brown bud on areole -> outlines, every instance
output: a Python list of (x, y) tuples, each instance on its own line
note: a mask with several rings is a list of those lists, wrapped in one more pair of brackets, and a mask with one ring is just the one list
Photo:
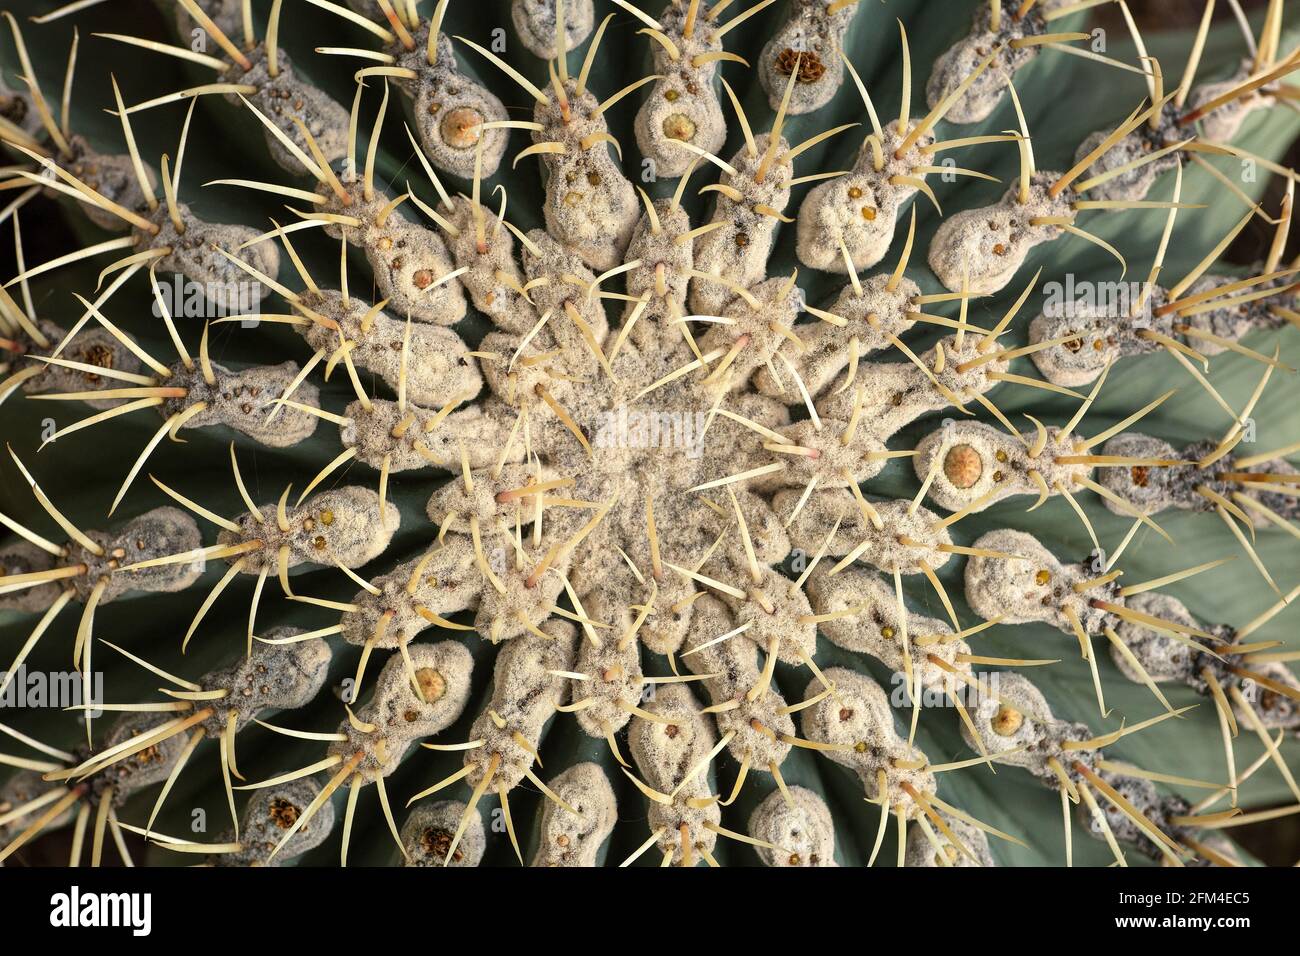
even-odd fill
[[(23, 336), (25, 349), (20, 355), (31, 360), (31, 365), (44, 365), (40, 373), (21, 382), (21, 389), (24, 394), (82, 392), (119, 387), (120, 381), (110, 378), (108, 372), (138, 373), (141, 367), (139, 358), (104, 328), (85, 328), (65, 344), (66, 330), (47, 320), (37, 322), (38, 329), (49, 342), (44, 347), (27, 336)], [(104, 374), (70, 368), (49, 363), (38, 363), (40, 356), (50, 356), (62, 345), (58, 358), (106, 370)], [(86, 405), (102, 410), (123, 404), (123, 399), (87, 399)], [(3, 363), (0, 367), (5, 372), (12, 372), (14, 364), (28, 365), (20, 359), (17, 363)]]
[(458, 801), (447, 800), (419, 806), (412, 810), (401, 830), (401, 843), (406, 852), (404, 865), (415, 867), (474, 867), (479, 865), (486, 848), (486, 836), (481, 817), (476, 813), (472, 813), (460, 840), (447, 858), (455, 834), (466, 811), (466, 805)]
[(797, 68), (798, 74), (787, 109), (788, 115), (800, 115), (815, 111), (828, 103), (843, 82), (844, 70), (841, 52), (845, 37), (861, 4), (839, 3), (829, 0), (793, 0), (785, 21), (767, 41), (760, 53), (757, 68), (758, 76), (773, 111), (779, 107), (789, 78)]
[[(215, 854), (208, 859), (209, 865), (221, 867), (281, 866), (322, 844), (330, 835), (335, 823), (334, 806), (326, 800), (273, 857), (272, 852), (288, 830), (293, 827), (320, 793), (320, 785), (314, 778), (305, 778), (253, 791), (240, 819), (239, 838), (240, 849), (232, 853)], [(217, 842), (235, 842), (235, 833), (227, 832)]]

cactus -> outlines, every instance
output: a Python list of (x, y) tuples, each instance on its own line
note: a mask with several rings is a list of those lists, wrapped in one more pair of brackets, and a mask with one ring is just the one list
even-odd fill
[[(72, 830), (72, 861), (158, 865), (715, 866), (1231, 865), (1257, 862), (1232, 839), (1235, 827), (1300, 812), (1300, 681), (1292, 670), (1295, 520), (1297, 265), (1286, 259), (1296, 175), (1281, 160), (1297, 133), (1295, 30), (1278, 0), (1262, 4), (1247, 35), (1207, 5), (1197, 30), (1144, 36), (1124, 0), (865, 4), (833, 0), (743, 3), (515, 0), (501, 25), (485, 7), (445, 0), (420, 13), (414, 0), (106, 0), (5, 14), (2, 226), (16, 251), (0, 292), (0, 524), (0, 837), (0, 861), (43, 862), (49, 832)], [(1234, 267), (1224, 253), (1254, 219), (1269, 237), (1259, 262)], [(641, 35), (620, 60), (608, 33)]]

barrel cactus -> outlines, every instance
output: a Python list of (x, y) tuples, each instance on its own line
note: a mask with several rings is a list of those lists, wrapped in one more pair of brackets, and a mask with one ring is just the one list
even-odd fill
[[(408, 0), (104, 0), (99, 4), (15, 4), (3, 47), (4, 228), (14, 251), (0, 294), (4, 460), (0, 464), (1, 861), (179, 864), (966, 866), (1250, 865), (1237, 828), (1300, 812), (1300, 682), (1292, 672), (1295, 581), (1297, 267), (1287, 257), (1295, 179), (1284, 154), (1298, 134), (1295, 29), (1276, 0), (1226, 18), (1211, 0), (1188, 31), (1146, 31), (1123, 0), (629, 2)], [(1226, 255), (1246, 229), (1268, 237), (1247, 265)]]

